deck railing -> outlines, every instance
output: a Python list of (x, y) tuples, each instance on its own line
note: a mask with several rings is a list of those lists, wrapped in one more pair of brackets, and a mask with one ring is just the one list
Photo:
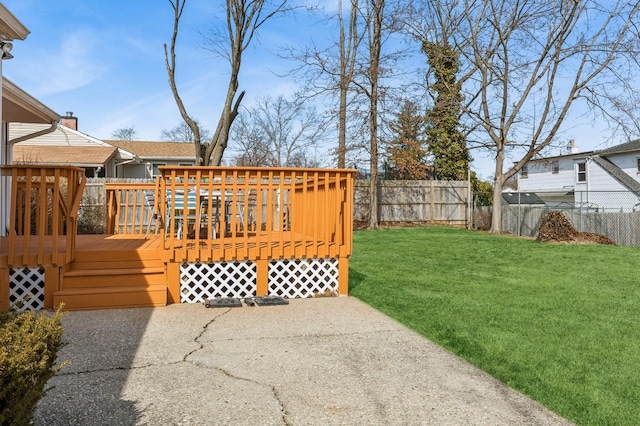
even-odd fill
[(160, 225), (157, 220), (156, 222), (158, 209), (156, 201), (157, 184), (152, 182), (148, 183), (138, 182), (140, 183), (106, 183), (107, 217), (107, 234), (142, 235), (147, 235), (153, 230), (159, 229)]
[[(160, 168), (162, 176), (157, 178), (156, 183), (107, 183), (108, 214), (109, 220), (108, 233), (133, 234), (148, 234), (154, 231), (162, 235), (164, 249), (178, 260), (211, 261), (265, 258), (348, 256), (351, 252), (353, 220), (353, 171), (328, 169), (191, 167), (165, 166)], [(154, 194), (150, 199), (145, 197), (153, 188)]]
[[(68, 166), (23, 165), (9, 165), (1, 167), (3, 179), (9, 179), (11, 196), (9, 212), (8, 240), (9, 244), (8, 265), (27, 264), (33, 257), (38, 265), (52, 264), (57, 265), (63, 262), (70, 262), (75, 257), (78, 211), (85, 184), (84, 169)], [(21, 245), (17, 245), (17, 237), (20, 237)], [(23, 238), (27, 236), (34, 236), (37, 238)], [(62, 245), (62, 252), (58, 251)]]

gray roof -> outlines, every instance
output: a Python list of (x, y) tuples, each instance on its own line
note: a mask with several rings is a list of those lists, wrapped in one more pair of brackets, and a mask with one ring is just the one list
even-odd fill
[(617, 166), (607, 159), (603, 157), (596, 155), (591, 158), (595, 162), (599, 165), (612, 176), (634, 193), (640, 196), (640, 183), (634, 179)]
[(604, 156), (621, 153), (631, 152), (636, 151), (640, 151), (640, 138), (635, 140), (631, 141), (610, 147), (596, 152), (597, 155)]

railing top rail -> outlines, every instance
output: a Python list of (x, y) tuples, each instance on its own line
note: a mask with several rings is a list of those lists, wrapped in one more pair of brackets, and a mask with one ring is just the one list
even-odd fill
[(319, 168), (305, 168), (283, 167), (255, 167), (225, 166), (160, 166), (158, 167), (161, 172), (174, 170), (187, 171), (208, 170), (234, 172), (259, 172), (266, 173), (271, 172), (275, 173), (286, 172), (292, 172), (299, 173), (310, 172), (317, 173), (315, 172), (348, 173), (357, 173), (356, 169)]

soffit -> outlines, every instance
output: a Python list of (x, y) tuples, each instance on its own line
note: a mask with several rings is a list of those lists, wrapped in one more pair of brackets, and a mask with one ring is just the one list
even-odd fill
[(5, 77), (2, 78), (2, 121), (7, 122), (38, 123), (54, 123), (59, 121), (61, 116), (21, 89)]

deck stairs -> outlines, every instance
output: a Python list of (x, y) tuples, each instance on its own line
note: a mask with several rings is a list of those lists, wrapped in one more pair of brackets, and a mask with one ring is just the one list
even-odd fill
[(105, 251), (95, 250), (78, 252), (75, 259), (61, 275), (60, 282), (60, 289), (54, 293), (54, 307), (63, 302), (65, 310), (165, 306), (167, 302), (166, 267), (159, 252), (151, 250), (142, 251), (133, 249), (117, 251)]

